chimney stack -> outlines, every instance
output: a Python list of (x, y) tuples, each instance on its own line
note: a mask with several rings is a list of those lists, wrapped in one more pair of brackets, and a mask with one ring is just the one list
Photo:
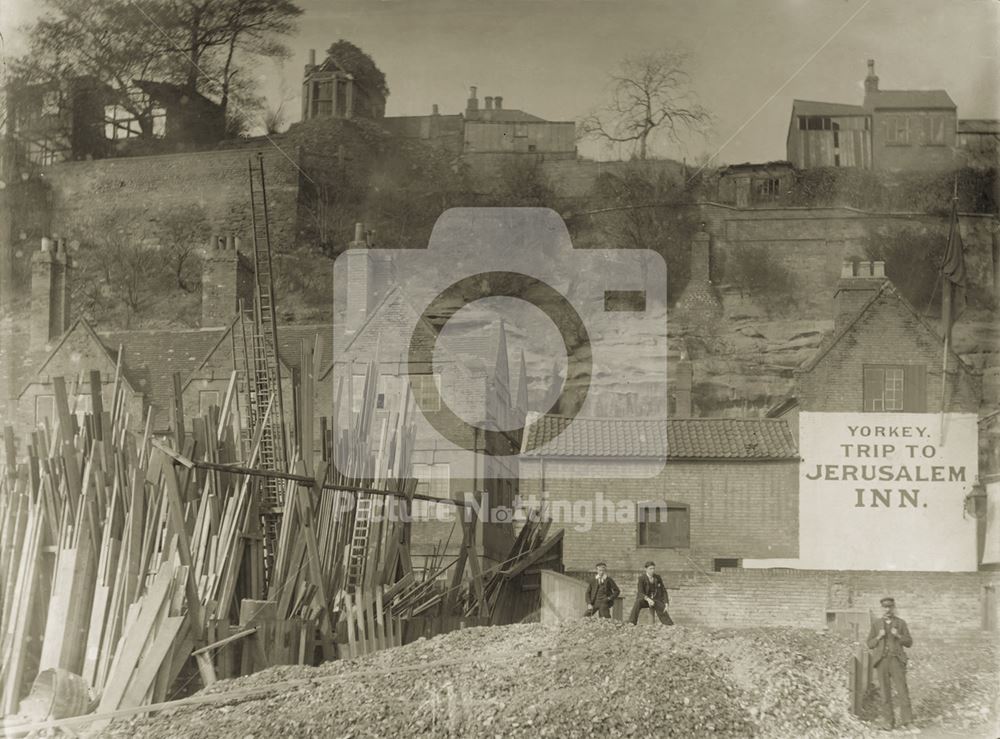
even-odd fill
[(202, 277), (202, 309), (201, 328), (228, 326), (236, 315), (241, 300), (247, 310), (253, 306), (254, 294), (254, 277), (252, 265), (239, 251), (240, 238), (233, 235), (212, 234), (205, 250)]
[(503, 96), (494, 96), (494, 109), (498, 110), (502, 109), (503, 105)]
[(58, 337), (69, 327), (70, 317), (70, 271), (73, 263), (66, 250), (65, 241), (61, 239), (54, 240), (43, 237), (41, 241), (41, 249), (33, 255), (31, 262), (31, 296), (30, 347), (32, 351), (44, 350), (49, 341)]
[(354, 239), (349, 245), (344, 257), (347, 261), (345, 334), (354, 335), (366, 322), (375, 303), (373, 271), (373, 264), (368, 250), (372, 243), (374, 232), (366, 232), (363, 223), (356, 223)]
[(866, 95), (874, 92), (878, 92), (879, 88), (878, 85), (879, 79), (874, 70), (875, 60), (873, 59), (867, 60), (868, 73), (864, 81), (865, 91)]
[(467, 115), (475, 115), (478, 111), (478, 107), (477, 90), (476, 86), (470, 86), (470, 95), (467, 101), (467, 106), (466, 111)]
[(856, 266), (850, 261), (845, 261), (842, 266), (841, 277), (834, 295), (835, 330), (839, 329), (847, 322), (853, 319), (861, 309), (881, 288), (886, 279), (884, 273), (884, 262), (859, 261)]
[(494, 98), (490, 96), (485, 96), (485, 110), (493, 110), (493, 104)]
[(436, 115), (435, 116), (439, 115), (439, 108), (438, 104), (433, 104), (432, 107), (432, 115)]
[(673, 392), (674, 406), (673, 418), (692, 418), (692, 389), (693, 371), (691, 362), (687, 360), (682, 360), (677, 362), (674, 372)]
[(703, 224), (692, 240), (690, 264), (690, 281), (695, 284), (710, 284), (710, 248), (711, 238), (705, 229)]

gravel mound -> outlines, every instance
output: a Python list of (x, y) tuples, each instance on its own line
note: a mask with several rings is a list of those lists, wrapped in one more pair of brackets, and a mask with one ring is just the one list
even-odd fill
[[(444, 736), (467, 737), (634, 737), (853, 737), (886, 736), (850, 713), (845, 664), (852, 651), (850, 642), (838, 636), (801, 629), (765, 629), (720, 631), (628, 625), (605, 620), (590, 619), (555, 625), (528, 624), (463, 630), (356, 660), (331, 662), (320, 667), (278, 667), (237, 680), (219, 682), (206, 692), (233, 696), (224, 703), (114, 723), (104, 734), (108, 736), (165, 739), (208, 737), (331, 737)], [(923, 715), (925, 722), (937, 721), (953, 692), (973, 695), (972, 704), (996, 692), (995, 660), (992, 684), (981, 693), (971, 689), (971, 677), (950, 688), (941, 681), (929, 692), (912, 690), (918, 716), (940, 702), (939, 716)], [(266, 695), (240, 696), (240, 691), (287, 683)], [(910, 683), (913, 688), (919, 676), (915, 668)]]

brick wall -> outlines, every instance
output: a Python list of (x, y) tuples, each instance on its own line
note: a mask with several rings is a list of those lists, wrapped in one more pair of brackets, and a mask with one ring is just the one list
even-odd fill
[[(553, 529), (564, 528), (564, 565), (571, 570), (588, 570), (601, 559), (612, 569), (636, 572), (646, 560), (653, 559), (663, 569), (711, 569), (714, 558), (798, 557), (798, 462), (671, 462), (657, 475), (645, 479), (637, 476), (655, 471), (648, 463), (636, 461), (594, 461), (574, 463), (575, 476), (559, 479), (566, 471), (559, 460), (545, 459), (544, 486), (555, 518)], [(634, 505), (642, 501), (676, 501), (690, 505), (690, 549), (639, 547)], [(520, 483), (522, 496), (541, 498), (540, 462), (526, 459), (520, 462), (525, 474)], [(611, 515), (615, 511), (631, 511), (632, 520), (623, 521)], [(598, 508), (606, 500), (612, 508)], [(593, 517), (585, 511), (590, 504)]]
[[(863, 364), (924, 364), (926, 369), (927, 411), (933, 412), (940, 408), (941, 392), (941, 345), (900, 302), (889, 294), (884, 293), (847, 333), (824, 357), (813, 370), (799, 373), (799, 398), (804, 411), (863, 411)], [(963, 370), (948, 374), (947, 410), (951, 412), (977, 412), (979, 405), (978, 379)], [(956, 367), (952, 359), (952, 371)]]
[[(52, 229), (55, 234), (71, 239), (86, 231), (89, 225), (109, 219), (140, 241), (155, 238), (160, 219), (186, 212), (203, 212), (211, 232), (239, 234), (251, 245), (251, 219), (249, 193), (248, 159), (256, 153), (252, 148), (63, 163), (45, 169), (52, 194)], [(295, 243), (298, 194), (298, 173), (294, 163), (296, 153), (284, 153), (271, 147), (263, 149), (272, 246), (277, 251), (286, 250)]]
[[(956, 116), (955, 111), (933, 110), (890, 110), (874, 112), (872, 121), (873, 135), (873, 165), (878, 170), (922, 170), (954, 167), (962, 161), (955, 147)], [(909, 144), (888, 143), (888, 129), (895, 126), (894, 120), (904, 116), (909, 119)], [(937, 125), (944, 126), (943, 145), (927, 145), (927, 118), (937, 119)]]
[[(921, 638), (926, 635), (954, 635), (956, 631), (977, 631), (981, 626), (983, 604), (989, 604), (997, 612), (997, 598), (987, 599), (985, 588), (1000, 585), (998, 573), (951, 573), (790, 570), (734, 570), (675, 573), (660, 569), (669, 590), (671, 615), (679, 624), (718, 628), (797, 626), (820, 629), (827, 625), (827, 610), (861, 610), (879, 614), (879, 599), (887, 594), (896, 597), (898, 614), (908, 622), (915, 639), (915, 649), (919, 650)], [(623, 591), (624, 603), (623, 616), (627, 617), (635, 596), (638, 570), (618, 570), (611, 573)], [(582, 578), (590, 574), (584, 570), (566, 573)]]

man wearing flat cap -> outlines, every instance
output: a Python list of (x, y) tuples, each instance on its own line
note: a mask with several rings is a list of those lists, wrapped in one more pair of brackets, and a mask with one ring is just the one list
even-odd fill
[(663, 625), (673, 625), (673, 622), (666, 609), (669, 599), (665, 585), (660, 575), (655, 573), (655, 562), (647, 561), (644, 566), (644, 573), (640, 575), (637, 584), (636, 599), (630, 615), (630, 622), (635, 625), (638, 621), (640, 610), (648, 608), (654, 611)]
[(595, 565), (595, 576), (589, 582), (587, 594), (587, 608), (584, 616), (592, 616), (596, 614), (602, 618), (611, 618), (611, 609), (615, 600), (620, 594), (620, 589), (612, 578), (607, 575), (606, 563), (600, 562)]
[(892, 694), (893, 689), (897, 692), (900, 708), (900, 726), (905, 726), (912, 722), (912, 711), (906, 678), (907, 655), (904, 649), (912, 646), (913, 641), (905, 621), (895, 615), (895, 599), (887, 596), (881, 599), (880, 603), (883, 613), (882, 618), (872, 622), (866, 646), (871, 650), (872, 663), (878, 674), (882, 696), (884, 728), (891, 729), (896, 727)]

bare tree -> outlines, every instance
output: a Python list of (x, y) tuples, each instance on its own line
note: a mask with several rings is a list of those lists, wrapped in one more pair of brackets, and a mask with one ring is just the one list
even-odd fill
[(618, 73), (612, 75), (611, 100), (606, 106), (591, 113), (580, 123), (583, 136), (600, 140), (610, 144), (634, 144), (637, 157), (646, 160), (653, 139), (660, 135), (671, 141), (679, 142), (683, 133), (706, 131), (711, 119), (710, 113), (697, 102), (690, 88), (690, 77), (684, 69), (688, 55), (678, 52), (662, 52), (626, 58), (622, 63)]

